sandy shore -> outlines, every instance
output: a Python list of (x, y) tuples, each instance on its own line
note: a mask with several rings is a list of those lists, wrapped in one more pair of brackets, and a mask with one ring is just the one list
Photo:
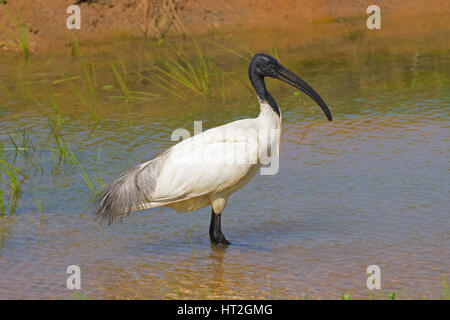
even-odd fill
[[(21, 38), (25, 33), (30, 52), (44, 52), (63, 48), (74, 39), (81, 41), (105, 41), (109, 39), (129, 37), (147, 37), (156, 39), (170, 35), (221, 33), (242, 33), (262, 30), (276, 32), (293, 32), (298, 34), (304, 43), (325, 38), (332, 38), (338, 33), (349, 32), (364, 25), (367, 17), (366, 9), (370, 2), (359, 0), (346, 1), (342, 0), (284, 0), (280, 1), (234, 0), (228, 1), (206, 0), (202, 1), (184, 0), (129, 0), (125, 1), (103, 0), (86, 0), (78, 1), (81, 10), (81, 30), (67, 30), (66, 21), (69, 15), (65, 12), (68, 6), (77, 2), (73, 0), (40, 0), (32, 2), (28, 0), (1, 0), (0, 5), (0, 53), (16, 52), (21, 50), (20, 45)], [(430, 34), (450, 31), (450, 2), (443, 0), (418, 1), (386, 0), (376, 2), (382, 9), (382, 29), (378, 31), (377, 37), (389, 37), (403, 33)]]

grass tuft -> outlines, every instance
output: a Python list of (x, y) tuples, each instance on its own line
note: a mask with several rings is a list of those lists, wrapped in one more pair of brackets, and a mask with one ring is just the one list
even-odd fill
[[(21, 193), (21, 189), (17, 174), (22, 172), (20, 170), (13, 166), (4, 152), (3, 144), (0, 140), (0, 189), (4, 189), (3, 188), (4, 183), (6, 186), (6, 188), (10, 190), (10, 214), (14, 213), (17, 207), (19, 197)], [(5, 202), (3, 196), (3, 190), (0, 193), (0, 214), (2, 218), (4, 216)], [(4, 181), (3, 177), (5, 174), (8, 180)]]
[(446, 278), (444, 278), (443, 283), (444, 294), (443, 299), (448, 300), (450, 300), (450, 289)]
[(14, 43), (16, 47), (20, 48), (23, 54), (25, 60), (28, 61), (30, 54), (29, 44), (27, 34), (27, 28), (25, 23), (21, 14), (18, 15), (18, 17), (14, 17), (10, 12), (6, 10), (6, 14), (8, 18), (13, 29), (13, 33), (12, 34), (8, 32), (7, 33), (9, 37)]
[(184, 46), (181, 46), (176, 49), (172, 49), (163, 56), (168, 58), (159, 61), (154, 67), (154, 71), (151, 77), (145, 76), (141, 77), (147, 80), (166, 92), (175, 97), (186, 100), (193, 94), (198, 96), (211, 98), (214, 88), (217, 88), (222, 99), (225, 99), (225, 92), (224, 79), (226, 75), (224, 71), (211, 57), (205, 54), (194, 39), (194, 53), (189, 54)]

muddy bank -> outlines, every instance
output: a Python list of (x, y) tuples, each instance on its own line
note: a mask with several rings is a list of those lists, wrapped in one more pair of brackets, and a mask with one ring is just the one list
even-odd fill
[[(54, 50), (62, 49), (75, 39), (79, 41), (107, 41), (111, 39), (134, 37), (146, 37), (155, 39), (173, 35), (220, 33), (225, 34), (247, 33), (255, 30), (277, 32), (291, 31), (301, 37), (302, 44), (322, 38), (331, 38), (338, 34), (347, 33), (350, 38), (358, 37), (354, 30), (365, 26), (366, 8), (370, 3), (363, 0), (346, 1), (326, 0), (317, 1), (299, 0), (267, 1), (245, 0), (220, 1), (214, 0), (199, 1), (187, 0), (129, 0), (125, 1), (103, 0), (41, 0), (32, 2), (25, 0), (1, 0), (0, 5), (0, 52), (4, 53), (21, 51), (21, 41), (25, 39), (31, 52)], [(377, 37), (390, 37), (403, 33), (432, 34), (449, 32), (450, 25), (447, 13), (450, 13), (450, 2), (441, 0), (419, 1), (384, 0), (376, 2), (382, 8), (382, 29), (377, 32)], [(70, 30), (66, 29), (67, 7), (77, 2), (81, 9), (81, 30)]]

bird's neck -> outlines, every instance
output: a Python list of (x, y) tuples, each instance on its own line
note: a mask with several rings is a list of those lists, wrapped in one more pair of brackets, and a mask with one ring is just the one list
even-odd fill
[(260, 100), (260, 113), (257, 119), (260, 121), (263, 128), (274, 129), (280, 129), (281, 127), (281, 115), (274, 112), (271, 105), (270, 105), (266, 102), (261, 102)]
[[(279, 107), (278, 106), (276, 102), (267, 89), (265, 83), (264, 78), (258, 75), (254, 72), (250, 72), (249, 75), (250, 80), (255, 90), (259, 100), (261, 106), (264, 105), (268, 105), (271, 107), (272, 111), (276, 113), (279, 117), (281, 116)], [(263, 111), (262, 108), (261, 111)]]

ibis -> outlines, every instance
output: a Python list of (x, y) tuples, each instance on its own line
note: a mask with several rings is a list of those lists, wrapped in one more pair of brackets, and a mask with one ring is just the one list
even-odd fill
[[(265, 77), (279, 79), (291, 85), (310, 97), (320, 106), (329, 121), (333, 118), (327, 105), (315, 90), (297, 75), (283, 66), (272, 56), (262, 53), (254, 54), (250, 62), (248, 72), (250, 81), (256, 93), (260, 106), (260, 114), (255, 118), (239, 120), (207, 130), (181, 141), (149, 161), (144, 162), (119, 176), (114, 182), (107, 187), (100, 197), (96, 211), (97, 216), (111, 222), (119, 220), (134, 211), (158, 207), (167, 207), (183, 212), (187, 212), (211, 205), (211, 216), (209, 234), (212, 242), (222, 245), (230, 244), (221, 230), (221, 217), (229, 196), (247, 184), (267, 162), (261, 161), (269, 155), (278, 155), (281, 135), (281, 112), (273, 97), (266, 88)], [(268, 134), (258, 134), (264, 131)], [(251, 136), (248, 132), (256, 133)]]

